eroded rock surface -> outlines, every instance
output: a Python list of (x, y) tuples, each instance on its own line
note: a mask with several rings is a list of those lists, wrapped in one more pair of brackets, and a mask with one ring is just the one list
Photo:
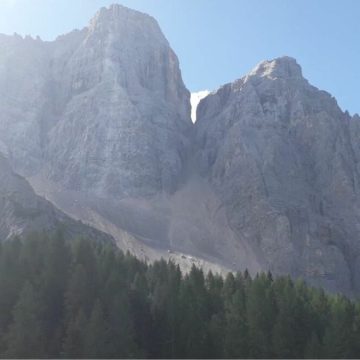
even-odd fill
[(188, 139), (188, 132), (191, 126), (189, 94), (182, 81), (177, 58), (154, 19), (149, 16), (114, 4), (109, 8), (102, 8), (91, 21), (87, 28), (59, 37), (55, 42), (44, 42), (27, 38), (0, 36), (0, 50), (3, 55), (0, 60), (0, 144), (18, 171), (27, 176), (41, 173), (43, 177), (61, 184), (65, 189), (85, 191), (104, 197), (115, 197), (147, 195), (162, 191), (173, 192), (183, 166)]
[(331, 95), (312, 86), (303, 78), (301, 68), (293, 58), (283, 57), (270, 61), (264, 61), (246, 76), (230, 84), (224, 86), (201, 102), (198, 108), (196, 131), (197, 157), (203, 176), (207, 178), (223, 201), (231, 227), (242, 241), (250, 244), (263, 268), (267, 268), (277, 273), (304, 277), (314, 284), (320, 284), (331, 290), (347, 292), (360, 289), (359, 268), (360, 243), (359, 222), (360, 218), (359, 175), (359, 119), (342, 112)]

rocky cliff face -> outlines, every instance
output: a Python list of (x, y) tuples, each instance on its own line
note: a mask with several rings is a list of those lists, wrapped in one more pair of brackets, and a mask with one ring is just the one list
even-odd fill
[(1, 118), (0, 123), (0, 143), (18, 171), (27, 176), (41, 173), (44, 178), (51, 180), (70, 190), (88, 191), (102, 197), (120, 197), (126, 195), (148, 195), (164, 190), (170, 192), (174, 190), (186, 156), (187, 134), (191, 125), (189, 105), (190, 94), (183, 85), (177, 59), (153, 18), (118, 5), (100, 10), (92, 20), (88, 28), (68, 34), (51, 43), (45, 43), (38, 40), (4, 37), (0, 37), (0, 51), (7, 55), (0, 59)]
[(278, 274), (290, 273), (295, 276), (303, 276), (313, 284), (322, 285), (331, 290), (339, 290), (347, 293), (360, 290), (359, 265), (360, 246), (359, 229), (360, 212), (359, 141), (359, 119), (353, 118), (341, 111), (334, 98), (312, 86), (303, 77), (300, 67), (293, 58), (284, 57), (261, 63), (250, 74), (239, 80), (224, 86), (201, 102), (198, 109), (196, 126), (197, 156), (203, 176), (207, 177), (223, 201), (231, 228), (235, 231), (240, 241), (248, 243), (252, 248), (262, 268), (269, 269)]
[[(112, 235), (120, 247), (150, 261), (161, 256), (179, 262), (186, 270), (194, 263), (208, 268), (259, 271), (271, 270), (276, 274), (289, 274), (306, 278), (310, 283), (349, 294), (359, 293), (360, 218), (360, 119), (341, 112), (334, 98), (310, 85), (294, 59), (285, 57), (262, 63), (246, 76), (213, 92), (199, 103), (195, 126), (190, 121), (190, 95), (182, 82), (178, 61), (154, 19), (144, 14), (116, 5), (99, 10), (87, 28), (60, 37), (52, 43), (28, 38), (0, 36), (0, 151), (5, 154), (17, 172), (27, 177), (37, 192), (44, 196), (69, 215)], [(14, 233), (11, 223), (18, 229), (18, 217), (5, 216), (8, 225), (1, 225), (3, 236)], [(20, 203), (31, 204), (43, 201), (32, 195)], [(4, 213), (9, 214), (7, 200), (0, 207)], [(53, 221), (45, 216), (42, 224)], [(13, 179), (3, 177), (4, 185)]]
[[(206, 268), (220, 269), (213, 261), (206, 263), (206, 252), (200, 261), (188, 255), (194, 247), (195, 231), (186, 229), (186, 240), (181, 236), (182, 220), (191, 216), (183, 206), (173, 206), (173, 196), (186, 179), (188, 154), (191, 148), (192, 124), (190, 117), (190, 94), (183, 84), (177, 58), (153, 17), (116, 5), (100, 10), (85, 29), (62, 36), (53, 42), (43, 42), (38, 39), (4, 36), (0, 36), (0, 52), (5, 54), (0, 60), (0, 150), (7, 155), (16, 171), (25, 176), (40, 195), (44, 196), (66, 213), (114, 236), (119, 247), (149, 261), (161, 257), (174, 259), (185, 269), (189, 269), (194, 262)], [(181, 220), (173, 222), (174, 214), (181, 214)], [(192, 224), (191, 229), (200, 227)]]

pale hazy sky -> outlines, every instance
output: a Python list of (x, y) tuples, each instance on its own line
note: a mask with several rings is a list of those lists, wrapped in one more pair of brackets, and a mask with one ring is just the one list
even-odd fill
[(99, 7), (117, 2), (129, 7), (148, 13), (156, 18), (179, 58), (185, 84), (192, 91), (207, 89), (212, 90), (225, 83), (241, 77), (260, 61), (286, 55), (295, 57), (303, 68), (304, 75), (316, 86), (329, 92), (336, 97), (341, 107), (351, 113), (360, 112), (360, 0), (156, 0), (0, 0), (0, 33), (40, 35), (44, 39), (51, 39), (74, 28), (83, 28)]

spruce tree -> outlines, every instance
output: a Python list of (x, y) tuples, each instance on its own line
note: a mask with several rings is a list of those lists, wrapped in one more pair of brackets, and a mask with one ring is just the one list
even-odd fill
[(249, 357), (256, 358), (268, 358), (273, 357), (271, 337), (276, 316), (276, 309), (274, 296), (272, 286), (272, 281), (265, 274), (261, 274), (254, 279), (249, 288), (246, 305), (249, 336)]
[(45, 335), (43, 332), (43, 325), (40, 319), (42, 318), (41, 305), (38, 296), (31, 283), (27, 281), (24, 286), (21, 292), (18, 300), (14, 308), (13, 315), (13, 320), (8, 331), (5, 341), (6, 341), (6, 351), (5, 355), (10, 358), (40, 358), (44, 356), (44, 345)]
[(68, 358), (86, 358), (85, 351), (85, 330), (87, 326), (88, 321), (82, 309), (80, 309), (76, 315), (69, 320), (66, 328), (65, 335), (62, 348), (63, 347), (62, 356)]
[(109, 355), (108, 351), (109, 339), (109, 326), (106, 319), (103, 311), (102, 306), (98, 299), (95, 303), (91, 313), (91, 315), (84, 332), (84, 348), (83, 353), (86, 357), (91, 358), (107, 358)]
[(69, 273), (69, 264), (71, 264), (71, 255), (69, 251), (69, 247), (66, 245), (62, 231), (58, 230), (47, 242), (44, 264), (44, 268), (42, 272), (41, 285), (41, 294), (44, 313), (44, 325), (47, 336), (47, 355), (50, 357), (56, 357), (61, 351), (61, 339), (63, 335), (63, 324), (65, 309), (64, 295), (67, 285)]
[(245, 292), (243, 288), (239, 288), (229, 298), (225, 299), (225, 309), (226, 325), (224, 335), (225, 338), (224, 343), (224, 357), (229, 358), (247, 358), (249, 354), (249, 340), (248, 325), (246, 313), (246, 303)]

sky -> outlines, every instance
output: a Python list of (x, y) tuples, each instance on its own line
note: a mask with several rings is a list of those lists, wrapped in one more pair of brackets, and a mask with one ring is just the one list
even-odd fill
[(75, 28), (83, 28), (98, 9), (115, 2), (148, 13), (157, 19), (165, 35), (179, 58), (184, 82), (190, 91), (213, 90), (244, 75), (262, 60), (268, 60), (285, 55), (294, 57), (302, 67), (304, 76), (314, 85), (331, 93), (337, 100), (343, 110), (348, 110), (351, 114), (360, 113), (360, 0), (185, 0), (0, 0), (0, 33), (39, 36), (45, 40), (50, 40)]

